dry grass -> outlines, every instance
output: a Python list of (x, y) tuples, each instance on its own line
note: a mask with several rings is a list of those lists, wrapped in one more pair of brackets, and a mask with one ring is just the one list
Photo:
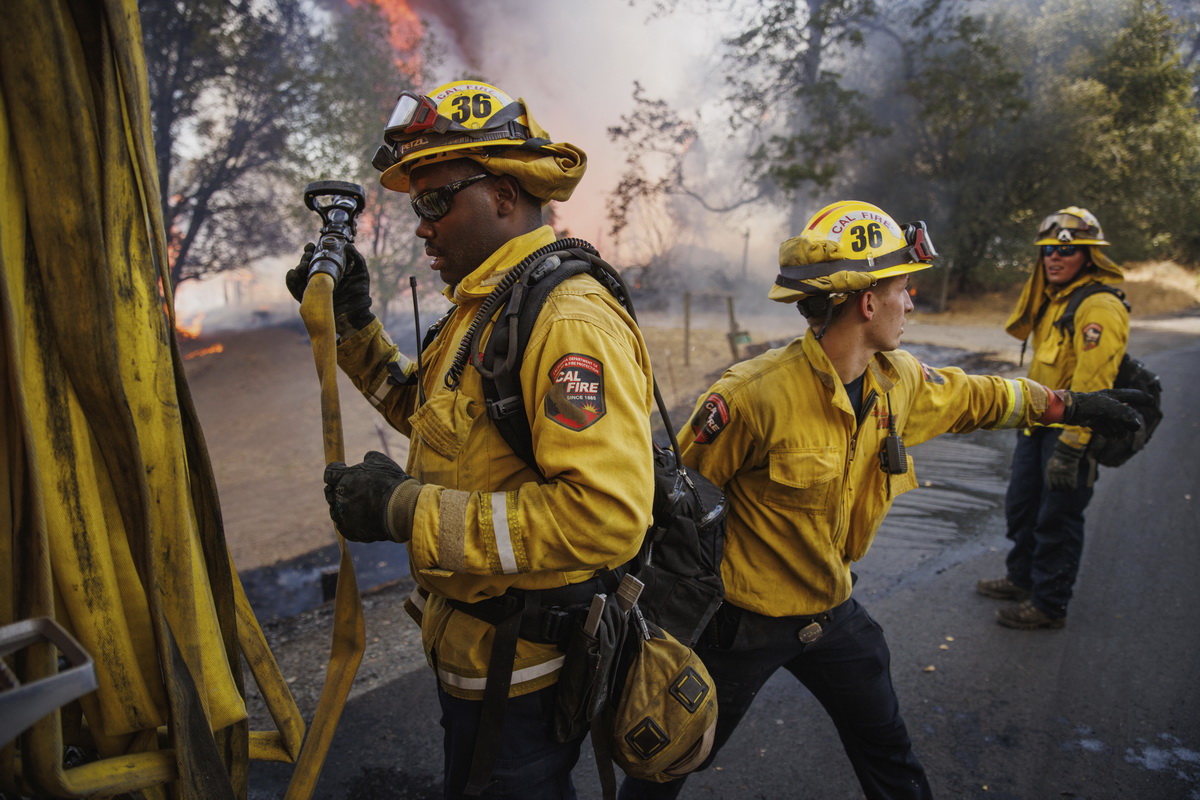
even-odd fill
[[(1124, 265), (1125, 279), (1122, 287), (1132, 308), (1131, 317), (1142, 318), (1181, 312), (1200, 304), (1200, 273), (1189, 271), (1174, 263), (1158, 261)], [(1003, 326), (1019, 294), (1019, 286), (1010, 291), (996, 292), (970, 297), (960, 297), (952, 299), (949, 311), (939, 314), (927, 313), (922, 315), (922, 321), (929, 324)]]
[(1146, 317), (1174, 313), (1190, 308), (1200, 303), (1200, 273), (1190, 272), (1172, 262), (1144, 262), (1125, 267), (1126, 278), (1123, 286), (1134, 317)]

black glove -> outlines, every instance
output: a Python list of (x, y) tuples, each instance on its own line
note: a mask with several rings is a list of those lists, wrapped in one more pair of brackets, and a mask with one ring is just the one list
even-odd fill
[[(364, 259), (352, 244), (347, 244), (344, 250), (346, 265), (342, 276), (335, 286), (333, 293), (333, 306), (335, 318), (339, 320), (339, 328), (343, 328), (342, 319), (354, 331), (360, 330), (370, 324), (375, 318), (371, 313), (370, 276)], [(308, 282), (310, 266), (316, 246), (310, 242), (305, 245), (299, 265), (286, 273), (285, 282), (289, 291), (297, 301), (301, 302)]]
[(400, 466), (379, 451), (369, 451), (362, 463), (349, 467), (341, 462), (331, 462), (324, 471), (325, 496), (330, 508), (330, 515), (344, 538), (359, 542), (394, 541), (404, 543), (411, 538), (412, 521), (422, 484), (409, 476)]
[(1142, 426), (1141, 417), (1132, 406), (1151, 403), (1152, 399), (1142, 391), (1134, 389), (1108, 389), (1082, 393), (1066, 391), (1061, 392), (1064, 408), (1062, 423), (1089, 428), (1106, 437), (1135, 432)]
[(1045, 481), (1047, 488), (1057, 491), (1071, 491), (1077, 489), (1080, 466), (1080, 461), (1087, 448), (1076, 448), (1059, 441), (1056, 445), (1046, 465), (1045, 474)]

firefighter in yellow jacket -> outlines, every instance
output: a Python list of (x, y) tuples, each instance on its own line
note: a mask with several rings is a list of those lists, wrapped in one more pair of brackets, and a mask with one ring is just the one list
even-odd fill
[[(967, 374), (958, 368), (932, 369), (899, 348), (906, 315), (912, 308), (908, 274), (931, 267), (936, 254), (924, 222), (900, 226), (877, 206), (847, 200), (824, 208), (780, 248), (780, 273), (768, 297), (796, 305), (810, 324), (806, 336), (729, 369), (699, 401), (689, 426), (680, 433), (683, 462), (726, 490), (729, 508), (722, 573), (727, 597), (697, 648), (717, 687), (719, 713), (713, 756), (728, 739), (765, 681), (780, 668), (788, 670), (812, 692), (832, 717), (866, 798), (929, 798), (930, 789), (903, 722), (890, 677), (888, 646), (878, 625), (852, 596), (852, 563), (865, 555), (894, 498), (918, 486), (913, 464), (904, 449), (942, 434), (1070, 421), (1137, 428), (1137, 414), (1107, 394), (1053, 393), (1037, 382)], [(656, 784), (626, 779), (620, 798), (676, 798), (684, 781)]]
[[(360, 465), (331, 464), (325, 473), (326, 495), (341, 534), (352, 540), (407, 542), (412, 574), (419, 587), (409, 606), (421, 625), (427, 657), (438, 676), (445, 749), (445, 796), (536, 798), (574, 798), (570, 777), (582, 741), (551, 742), (550, 722), (569, 615), (603, 589), (596, 574), (632, 559), (650, 522), (653, 485), (649, 418), (653, 400), (649, 357), (638, 327), (607, 290), (587, 274), (568, 279), (551, 293), (530, 336), (519, 378), (540, 476), (509, 448), (488, 415), (480, 375), (471, 364), (469, 340), (473, 331), (491, 332), (489, 297), (508, 274), (557, 244), (553, 230), (543, 223), (542, 207), (551, 200), (567, 200), (584, 172), (586, 156), (574, 145), (552, 142), (523, 104), (495, 87), (477, 82), (454, 82), (424, 95), (402, 94), (375, 160), (384, 187), (409, 194), (420, 237), (453, 306), (417, 362), (403, 356), (371, 313), (365, 268), (350, 269), (335, 291), (339, 365), (383, 416), (411, 440), (407, 464), (403, 469), (380, 453), (369, 453)], [(303, 260), (288, 283), (300, 285), (308, 267)]]
[[(1014, 543), (1006, 559), (1006, 577), (978, 581), (976, 590), (987, 597), (1018, 601), (997, 611), (997, 623), (1016, 629), (1062, 629), (1082, 555), (1084, 534), (1084, 512), (1093, 494), (1096, 466), (1086, 453), (1092, 431), (1081, 425), (1027, 429), (1019, 434), (1006, 501), (1007, 536)], [(1101, 290), (1084, 298), (1076, 309), (1070, 331), (1062, 319), (1072, 295), (1094, 283), (1113, 287), (1124, 279), (1120, 268), (1100, 250), (1109, 245), (1096, 217), (1087, 210), (1073, 205), (1047, 217), (1039, 227), (1037, 262), (1005, 329), (1018, 340), (1032, 339), (1033, 357), (1028, 377), (1049, 387), (1079, 392), (1112, 388), (1126, 348), (1129, 332), (1128, 311), (1121, 297)]]

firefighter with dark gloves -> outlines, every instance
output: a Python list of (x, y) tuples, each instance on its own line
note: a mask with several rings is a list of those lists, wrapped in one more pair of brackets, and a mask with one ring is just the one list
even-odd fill
[[(729, 738), (762, 686), (781, 667), (797, 677), (831, 715), (866, 798), (930, 798), (930, 788), (902, 719), (890, 674), (890, 654), (880, 627), (852, 595), (852, 564), (866, 554), (893, 499), (919, 485), (905, 448), (942, 434), (1065, 422), (1125, 430), (1139, 426), (1137, 414), (1111, 393), (1053, 392), (1035, 381), (966, 374), (958, 368), (933, 369), (899, 348), (907, 312), (913, 308), (908, 289), (909, 274), (932, 267), (936, 253), (924, 222), (901, 226), (877, 206), (847, 200), (819, 210), (800, 234), (780, 245), (780, 272), (768, 297), (797, 305), (810, 326), (804, 337), (730, 368), (699, 401), (689, 425), (680, 432), (683, 462), (726, 490), (729, 506), (722, 573), (727, 597), (696, 648), (716, 684), (719, 713), (712, 758)], [(625, 779), (621, 799), (678, 797), (683, 780), (661, 784)]]
[[(979, 595), (1016, 602), (997, 611), (997, 623), (1015, 629), (1059, 629), (1065, 625), (1067, 609), (1082, 557), (1084, 534), (1084, 512), (1092, 496), (1098, 467), (1087, 451), (1093, 430), (1079, 423), (1026, 429), (1019, 434), (1006, 501), (1007, 537), (1014, 543), (1006, 558), (1006, 576), (977, 582)], [(1021, 341), (1032, 340), (1033, 354), (1028, 377), (1050, 387), (1085, 392), (1112, 388), (1130, 336), (1128, 311), (1121, 298), (1111, 292), (1097, 292), (1081, 300), (1075, 312), (1072, 332), (1059, 325), (1073, 293), (1092, 284), (1117, 285), (1124, 279), (1121, 269), (1100, 250), (1109, 245), (1094, 214), (1073, 205), (1047, 217), (1039, 226), (1037, 261), (1005, 330)]]
[(385, 187), (408, 194), (417, 219), (416, 230), (453, 306), (417, 362), (401, 354), (370, 311), (366, 281), (340, 283), (335, 293), (339, 365), (380, 413), (411, 440), (406, 467), (372, 451), (360, 465), (329, 464), (324, 475), (331, 515), (348, 540), (406, 542), (416, 590), (406, 606), (421, 626), (427, 657), (437, 675), (444, 733), (444, 796), (535, 799), (575, 797), (570, 775), (584, 736), (556, 742), (549, 733), (568, 626), (543, 625), (557, 609), (585, 609), (595, 593), (608, 591), (597, 574), (623, 565), (637, 553), (651, 517), (653, 482), (650, 416), (653, 400), (649, 355), (638, 327), (609, 291), (588, 274), (573, 276), (554, 289), (533, 328), (520, 373), (524, 412), (530, 422), (537, 472), (511, 450), (487, 413), (480, 375), (473, 366), (453, 367), (473, 333), (489, 334), (492, 324), (484, 303), (507, 274), (557, 245), (555, 233), (543, 220), (546, 203), (568, 199), (585, 171), (585, 154), (573, 145), (553, 142), (521, 101), (481, 81), (459, 81), (424, 94), (402, 93), (374, 161)]

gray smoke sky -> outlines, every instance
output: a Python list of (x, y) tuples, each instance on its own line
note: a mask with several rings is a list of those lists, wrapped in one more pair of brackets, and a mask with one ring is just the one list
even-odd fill
[[(662, 98), (682, 109), (698, 107), (706, 95), (720, 89), (718, 40), (725, 33), (716, 15), (701, 17), (681, 9), (665, 18), (649, 20), (647, 2), (631, 8), (627, 0), (507, 0), (504, 4), (466, 0), (421, 0), (412, 4), (429, 25), (428, 29), (449, 52), (443, 63), (431, 69), (432, 86), (468, 73), (483, 77), (512, 95), (523, 97), (539, 123), (557, 140), (566, 140), (583, 148), (589, 157), (588, 173), (570, 201), (559, 206), (559, 215), (571, 232), (606, 250), (608, 224), (604, 205), (624, 168), (624, 152), (609, 140), (607, 129), (632, 110), (633, 83), (639, 80), (650, 98)], [(741, 261), (741, 231), (731, 238), (731, 255)]]

